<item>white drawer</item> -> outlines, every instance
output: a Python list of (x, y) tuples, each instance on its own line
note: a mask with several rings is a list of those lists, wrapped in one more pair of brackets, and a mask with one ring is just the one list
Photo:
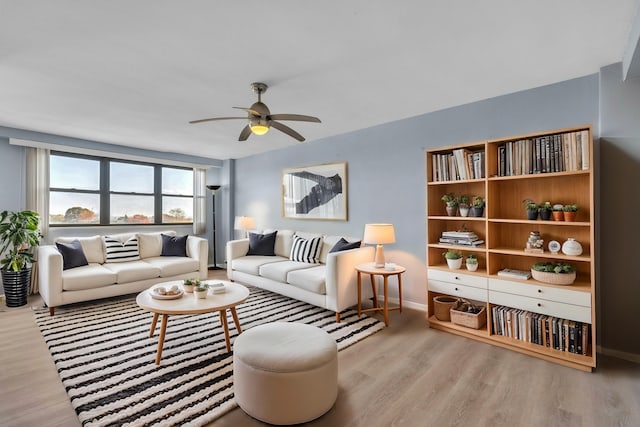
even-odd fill
[(534, 298), (489, 290), (489, 302), (493, 304), (506, 306), (562, 318), (572, 320), (591, 323), (591, 309), (587, 307)]
[(446, 271), (435, 269), (428, 269), (428, 278), (452, 283), (457, 283), (478, 288), (487, 289), (487, 278), (485, 277), (474, 275), (461, 273), (454, 271)]
[(449, 295), (483, 302), (487, 302), (487, 291), (484, 289), (452, 283), (429, 279), (428, 286), (430, 291), (442, 293)]
[(488, 284), (489, 290), (497, 291), (511, 294), (524, 296), (575, 305), (591, 308), (591, 297), (590, 293), (568, 289), (562, 289), (534, 284), (529, 284), (500, 279), (490, 278)]

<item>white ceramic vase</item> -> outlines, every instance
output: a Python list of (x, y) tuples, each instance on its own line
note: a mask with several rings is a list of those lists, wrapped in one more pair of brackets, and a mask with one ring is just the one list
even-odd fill
[(569, 238), (562, 244), (562, 251), (565, 255), (574, 256), (578, 256), (582, 254), (583, 250), (582, 245), (577, 241), (573, 238)]
[(472, 263), (466, 263), (466, 267), (468, 271), (476, 271), (478, 267), (478, 263), (470, 264)]
[(460, 258), (456, 259), (447, 259), (447, 263), (450, 269), (459, 269), (463, 266), (462, 265), (463, 258)]

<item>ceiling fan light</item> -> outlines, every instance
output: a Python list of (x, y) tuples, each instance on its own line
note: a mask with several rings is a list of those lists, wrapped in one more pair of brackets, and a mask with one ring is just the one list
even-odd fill
[(266, 134), (269, 130), (269, 127), (261, 124), (256, 124), (250, 126), (252, 133), (256, 134), (257, 135), (262, 135)]

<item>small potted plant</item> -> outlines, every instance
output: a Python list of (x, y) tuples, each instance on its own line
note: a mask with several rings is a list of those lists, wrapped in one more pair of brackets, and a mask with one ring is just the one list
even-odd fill
[(466, 258), (466, 267), (468, 271), (476, 271), (478, 267), (478, 260), (475, 254), (469, 254)]
[(541, 219), (546, 221), (550, 220), (552, 216), (552, 212), (553, 208), (550, 202), (548, 201), (547, 201), (540, 205), (539, 210), (540, 217)]
[(189, 278), (184, 280), (183, 285), (184, 291), (187, 293), (193, 293), (195, 287), (200, 285), (200, 280), (192, 278)]
[(552, 215), (554, 220), (557, 221), (564, 221), (563, 205), (561, 204), (554, 204), (552, 208)]
[(456, 216), (457, 209), (458, 203), (458, 198), (452, 193), (448, 193), (444, 195), (443, 195), (441, 199), (442, 200), (446, 203), (446, 211), (449, 217), (450, 216)]
[(564, 221), (575, 221), (578, 209), (578, 206), (575, 204), (567, 204), (569, 205), (564, 205), (563, 209), (563, 213)]
[(471, 208), (470, 215), (474, 217), (482, 217), (483, 215), (485, 205), (485, 201), (483, 197), (479, 195), (475, 195), (472, 199), (472, 203)]
[(463, 257), (462, 254), (456, 251), (449, 250), (442, 253), (447, 262), (449, 268), (452, 269), (460, 269), (462, 265), (462, 261)]
[(461, 217), (467, 217), (469, 214), (470, 209), (469, 200), (469, 196), (464, 194), (458, 197), (458, 206), (459, 212)]
[(198, 285), (195, 286), (193, 290), (194, 295), (199, 299), (204, 299), (207, 297), (208, 289), (208, 284), (199, 282)]
[(539, 212), (539, 207), (537, 203), (530, 199), (523, 199), (523, 204), (525, 208), (527, 219), (532, 220), (537, 220)]

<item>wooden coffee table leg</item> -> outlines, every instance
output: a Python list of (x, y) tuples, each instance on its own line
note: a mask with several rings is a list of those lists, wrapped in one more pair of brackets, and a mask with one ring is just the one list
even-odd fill
[(158, 313), (154, 313), (149, 334), (149, 337), (153, 337), (157, 323), (157, 320), (159, 315)]
[(160, 364), (165, 337), (168, 317), (167, 313), (162, 315), (161, 327), (158, 344), (156, 359), (155, 363), (158, 365)]
[(231, 307), (230, 309), (232, 314), (235, 325), (238, 332), (238, 334), (242, 333), (242, 330), (235, 307)]
[(220, 310), (219, 312), (220, 320), (224, 330), (227, 352), (231, 351), (230, 339), (229, 335), (228, 324), (226, 316), (226, 310)]

